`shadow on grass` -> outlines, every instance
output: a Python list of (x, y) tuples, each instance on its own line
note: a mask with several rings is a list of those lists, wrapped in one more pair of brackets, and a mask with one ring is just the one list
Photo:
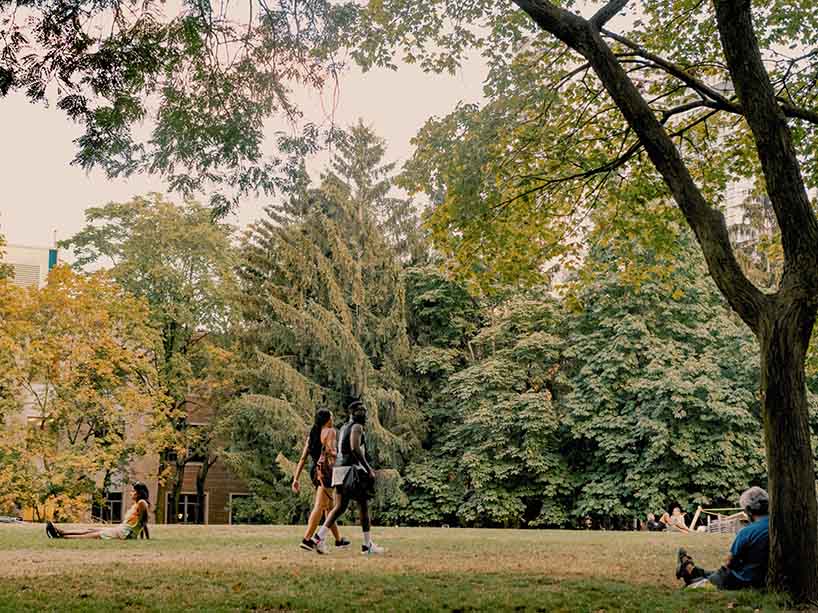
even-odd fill
[(590, 612), (637, 611), (642, 612), (781, 611), (784, 602), (773, 595), (751, 592), (686, 591), (593, 580), (556, 580), (541, 576), (524, 574), (382, 574), (374, 559), (371, 568), (355, 572), (310, 571), (294, 568), (290, 573), (275, 567), (269, 574), (259, 570), (210, 571), (206, 568), (186, 569), (132, 569), (122, 565), (91, 575), (65, 573), (3, 582), (0, 586), (0, 611), (106, 611), (126, 609), (130, 611), (343, 611), (362, 610), (385, 611), (505, 611)]

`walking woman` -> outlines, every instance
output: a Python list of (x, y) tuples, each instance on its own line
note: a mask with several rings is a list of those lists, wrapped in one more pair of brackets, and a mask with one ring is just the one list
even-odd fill
[(349, 404), (350, 419), (342, 428), (340, 434), (339, 454), (333, 473), (332, 484), (335, 488), (335, 505), (322, 526), (312, 540), (313, 548), (319, 553), (326, 553), (325, 537), (327, 533), (348, 508), (350, 501), (354, 500), (358, 504), (363, 534), (362, 554), (383, 554), (386, 550), (372, 542), (370, 530), (369, 501), (373, 497), (374, 479), (374, 472), (369, 464), (366, 456), (364, 427), (367, 416), (366, 408), (359, 399)]
[[(300, 476), (308, 456), (312, 459), (310, 474), (311, 480), (316, 489), (313, 509), (309, 517), (306, 532), (299, 547), (306, 550), (313, 550), (315, 546), (312, 537), (323, 516), (333, 508), (334, 502), (332, 484), (332, 475), (336, 457), (336, 433), (332, 419), (332, 414), (327, 408), (320, 408), (316, 412), (314, 421), (295, 471), (291, 488), (296, 493), (300, 492)], [(336, 524), (332, 522), (330, 529), (334, 535), (336, 549), (348, 548), (351, 542), (341, 537)]]
[(78, 531), (64, 531), (57, 528), (49, 521), (46, 526), (46, 533), (49, 538), (82, 539), (123, 540), (135, 539), (141, 536), (149, 540), (148, 522), (149, 496), (147, 485), (135, 481), (132, 485), (131, 494), (133, 504), (126, 513), (124, 521), (118, 526), (105, 529), (93, 529)]

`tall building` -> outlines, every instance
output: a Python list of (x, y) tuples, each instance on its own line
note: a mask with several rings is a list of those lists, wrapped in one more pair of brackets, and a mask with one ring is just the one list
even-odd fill
[(32, 286), (41, 287), (45, 285), (49, 271), (60, 262), (57, 248), (14, 245), (5, 245), (2, 262), (11, 266), (13, 282), (17, 285), (25, 287)]

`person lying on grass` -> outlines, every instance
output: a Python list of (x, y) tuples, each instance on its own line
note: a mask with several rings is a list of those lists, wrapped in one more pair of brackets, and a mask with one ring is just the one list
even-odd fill
[(658, 521), (653, 513), (647, 513), (647, 520), (644, 525), (647, 530), (652, 532), (656, 532), (665, 531), (667, 528), (666, 524), (662, 521)]
[(664, 513), (658, 521), (666, 526), (669, 531), (689, 533), (690, 531), (685, 522), (685, 517), (679, 506), (673, 506), (671, 515)]
[(49, 538), (118, 540), (133, 539), (140, 537), (149, 539), (148, 523), (149, 497), (147, 485), (137, 482), (132, 485), (131, 496), (133, 504), (126, 513), (124, 521), (116, 527), (104, 529), (91, 529), (79, 531), (64, 531), (57, 528), (49, 521), (46, 526), (46, 533)]
[(738, 532), (723, 566), (715, 571), (708, 571), (698, 567), (684, 549), (679, 548), (676, 577), (682, 579), (688, 587), (705, 587), (711, 585), (719, 589), (730, 590), (765, 587), (769, 549), (769, 529), (768, 516), (769, 498), (767, 492), (759, 487), (751, 487), (741, 495), (739, 504), (744, 510), (751, 523)]

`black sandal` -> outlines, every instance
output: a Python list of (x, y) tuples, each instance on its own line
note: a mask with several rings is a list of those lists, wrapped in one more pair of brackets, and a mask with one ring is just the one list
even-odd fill
[(689, 556), (684, 548), (679, 548), (677, 555), (678, 555), (678, 560), (676, 568), (676, 579), (682, 579), (686, 569), (687, 564), (694, 564), (692, 557)]

